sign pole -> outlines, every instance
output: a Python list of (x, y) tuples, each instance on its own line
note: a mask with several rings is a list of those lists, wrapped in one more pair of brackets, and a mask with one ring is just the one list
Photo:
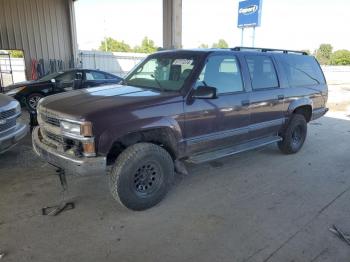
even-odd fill
[[(244, 44), (244, 29), (249, 27), (249, 31), (253, 33), (252, 34), (248, 32), (249, 36), (248, 38), (252, 37), (251, 42), (252, 47), (255, 47), (255, 37), (256, 32), (255, 31), (257, 26), (260, 26), (261, 22), (261, 18), (262, 2), (264, 0), (239, 0), (238, 7), (238, 16), (237, 27), (241, 29), (241, 46), (245, 45)], [(252, 27), (252, 32), (251, 30)]]
[(252, 42), (252, 47), (255, 47), (255, 25), (253, 28)]

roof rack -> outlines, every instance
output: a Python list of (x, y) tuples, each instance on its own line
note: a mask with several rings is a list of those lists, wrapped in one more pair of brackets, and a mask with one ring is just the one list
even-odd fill
[(246, 51), (244, 50), (251, 51), (269, 52), (275, 52), (290, 53), (294, 53), (304, 55), (309, 55), (304, 51), (288, 50), (282, 49), (278, 49), (264, 48), (246, 47), (238, 47), (231, 48), (231, 50), (236, 51)]

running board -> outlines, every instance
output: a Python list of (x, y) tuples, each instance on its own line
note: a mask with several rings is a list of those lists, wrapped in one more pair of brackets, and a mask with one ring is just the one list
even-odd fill
[(246, 151), (254, 149), (268, 145), (282, 140), (282, 138), (278, 136), (272, 136), (274, 137), (269, 137), (256, 140), (250, 141), (246, 143), (230, 147), (227, 147), (219, 149), (214, 151), (202, 153), (195, 155), (192, 156), (187, 159), (187, 162), (198, 164), (218, 159), (224, 157), (232, 155)]

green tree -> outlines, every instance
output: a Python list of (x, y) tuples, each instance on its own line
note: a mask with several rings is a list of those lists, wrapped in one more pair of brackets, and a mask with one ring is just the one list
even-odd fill
[(228, 43), (223, 39), (218, 39), (220, 40), (216, 43), (213, 43), (212, 47), (215, 48), (228, 48)]
[(344, 50), (338, 50), (334, 52), (331, 56), (330, 61), (332, 65), (349, 65), (350, 63), (350, 51), (348, 50), (342, 49)]
[(23, 58), (24, 56), (23, 51), (21, 50), (10, 50), (9, 53), (12, 58)]
[(330, 64), (330, 60), (333, 48), (332, 45), (328, 44), (321, 44), (319, 48), (317, 49), (316, 53), (316, 57), (320, 64)]
[(131, 47), (123, 41), (119, 41), (110, 37), (109, 37), (102, 41), (101, 40), (101, 44), (99, 48), (100, 51), (104, 51), (121, 52), (128, 52), (132, 51)]
[(141, 46), (135, 46), (134, 51), (134, 52), (143, 53), (152, 53), (157, 51), (158, 49), (157, 45), (156, 47), (154, 41), (148, 38), (149, 37), (144, 37), (144, 39), (142, 41)]
[(201, 43), (198, 47), (199, 48), (208, 48), (209, 47), (208, 44)]

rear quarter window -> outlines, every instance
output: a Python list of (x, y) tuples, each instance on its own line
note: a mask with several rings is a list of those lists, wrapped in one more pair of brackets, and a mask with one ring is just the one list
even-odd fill
[(281, 55), (280, 60), (284, 69), (286, 72), (289, 83), (291, 87), (314, 86), (312, 85), (324, 84), (325, 80), (321, 69), (315, 58), (311, 56), (301, 55), (295, 55), (289, 54), (291, 55)]

